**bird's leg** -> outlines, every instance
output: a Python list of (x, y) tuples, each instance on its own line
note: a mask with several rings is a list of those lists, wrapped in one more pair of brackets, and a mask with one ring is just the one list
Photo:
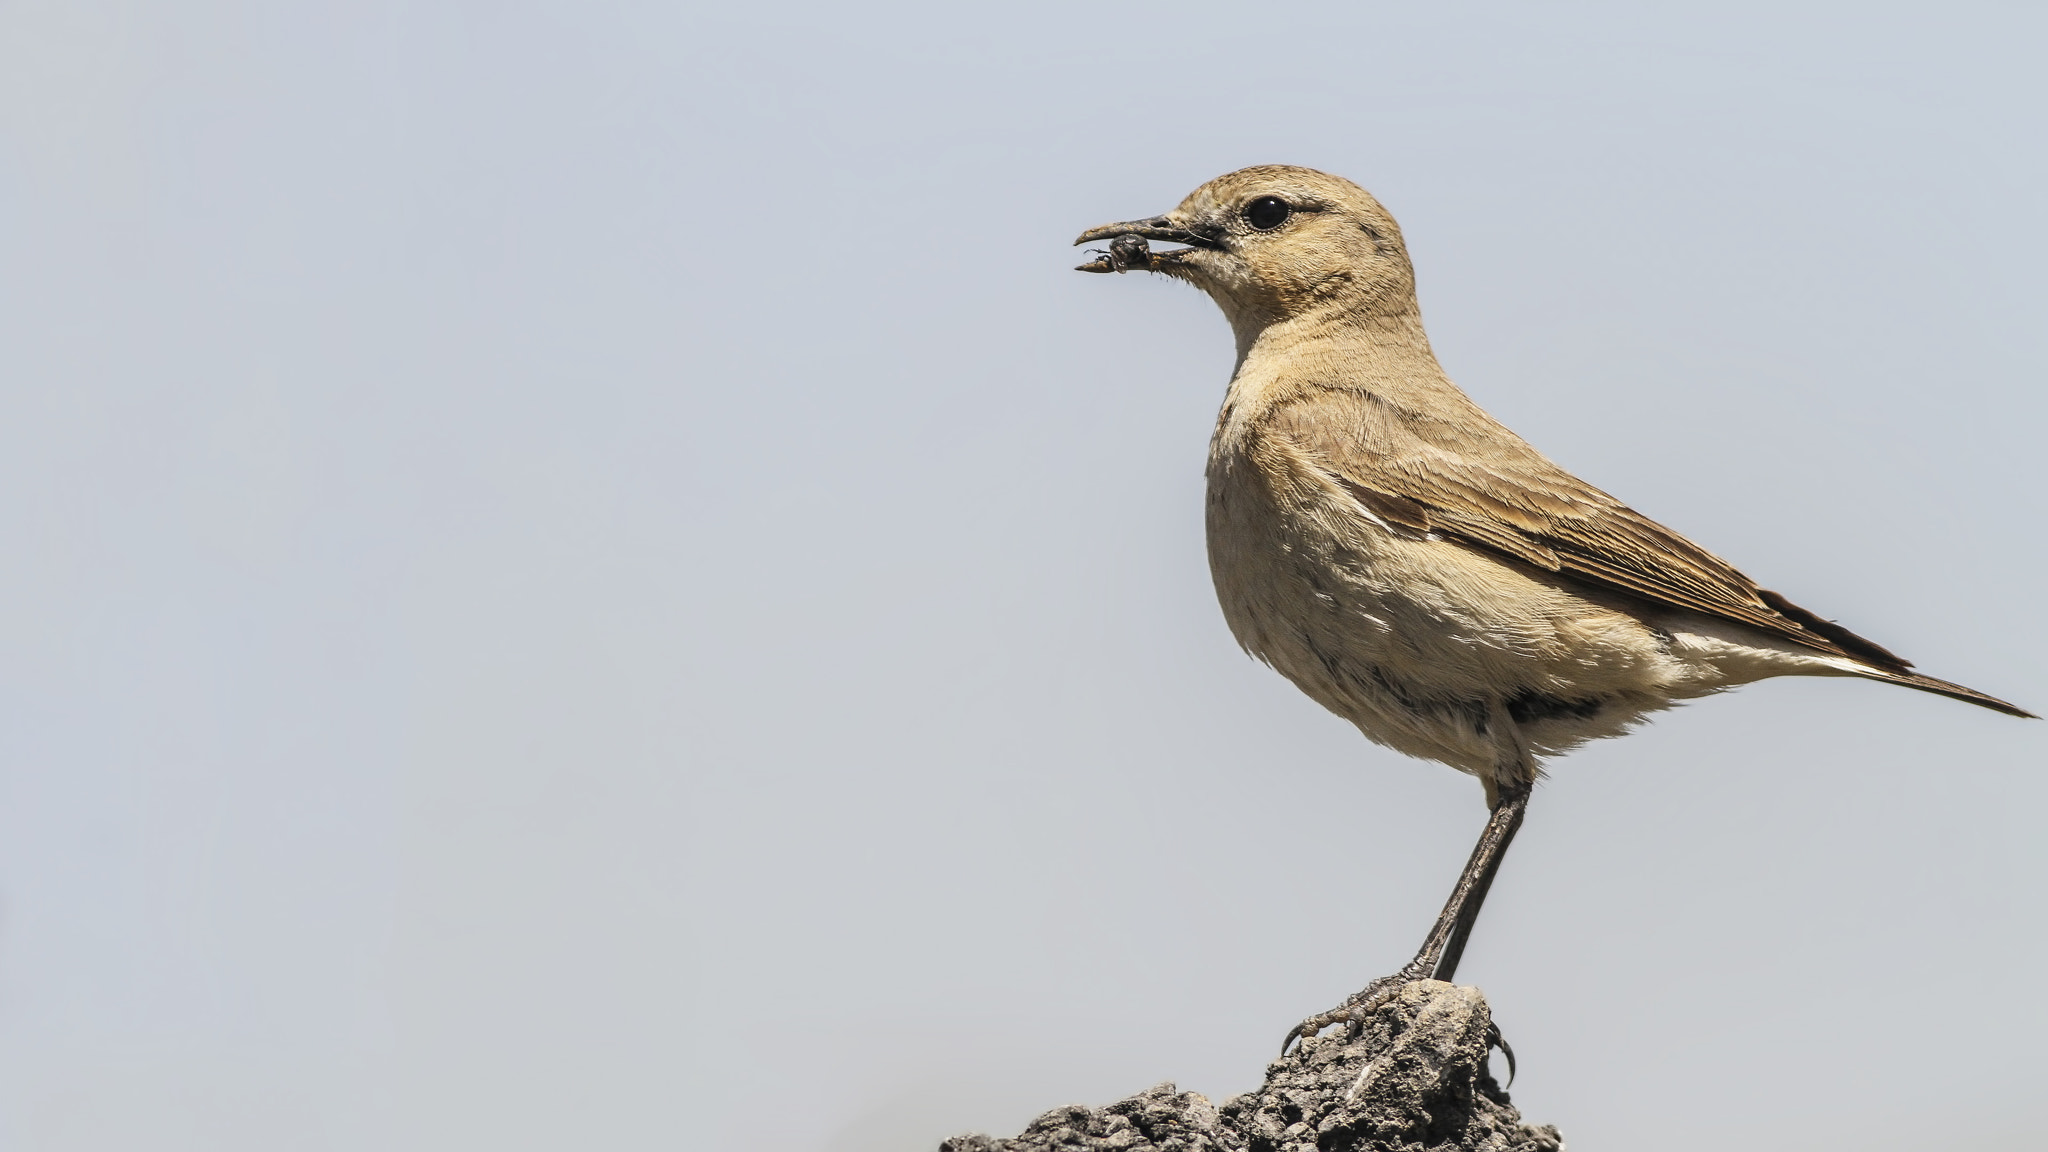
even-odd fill
[(1371, 1014), (1392, 999), (1403, 985), (1421, 979), (1451, 980), (1488, 891), (1508, 847), (1523, 820), (1532, 788), (1530, 783), (1520, 781), (1490, 789), (1495, 801), (1487, 824), (1459, 878), (1450, 897), (1414, 959), (1393, 975), (1377, 979), (1330, 1011), (1307, 1018), (1291, 1030), (1283, 1044), (1283, 1051), (1298, 1038), (1313, 1036), (1333, 1023), (1347, 1023), (1355, 1034)]
[(1430, 957), (1429, 978), (1448, 982), (1453, 979), (1467, 942), (1508, 847), (1524, 819), (1533, 786), (1521, 782), (1510, 789), (1502, 789), (1485, 828), (1447, 904), (1416, 959), (1417, 964)]

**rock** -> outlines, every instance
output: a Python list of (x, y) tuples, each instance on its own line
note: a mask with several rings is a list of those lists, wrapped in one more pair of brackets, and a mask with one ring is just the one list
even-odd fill
[(1554, 1127), (1526, 1125), (1487, 1068), (1492, 1020), (1480, 990), (1436, 981), (1413, 982), (1369, 1020), (1356, 1041), (1339, 1032), (1306, 1041), (1268, 1067), (1264, 1087), (1217, 1105), (1168, 1082), (1098, 1110), (1077, 1105), (1046, 1112), (1014, 1139), (969, 1135), (944, 1141), (939, 1152), (1465, 1152), (1562, 1152), (1563, 1143)]

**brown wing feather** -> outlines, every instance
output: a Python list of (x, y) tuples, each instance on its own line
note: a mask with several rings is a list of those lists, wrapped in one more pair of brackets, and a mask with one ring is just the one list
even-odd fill
[(1850, 658), (1886, 672), (1905, 675), (1911, 665), (1894, 654), (1769, 592), (1718, 557), (1566, 472), (1473, 406), (1457, 423), (1410, 409), (1404, 410), (1371, 393), (1333, 389), (1282, 407), (1270, 414), (1270, 427), (1327, 464), (1362, 505), (1388, 521), (1441, 534), (1544, 568), (1660, 603), (1742, 623), (1821, 652)]
[(1278, 407), (1268, 414), (1268, 427), (1322, 461), (1362, 506), (1389, 522), (1436, 533), (1530, 564), (1649, 600), (1745, 624), (1815, 650), (1859, 661), (1874, 678), (2032, 719), (2033, 713), (1976, 690), (1913, 672), (1908, 661), (1758, 585), (1718, 557), (1566, 472), (1459, 395), (1436, 397), (1436, 406), (1456, 411), (1457, 420), (1396, 406), (1369, 392), (1333, 389)]

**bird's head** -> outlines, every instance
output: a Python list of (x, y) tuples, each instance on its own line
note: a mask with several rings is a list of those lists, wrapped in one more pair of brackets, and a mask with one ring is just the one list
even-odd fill
[[(1090, 228), (1075, 243), (1111, 240), (1110, 251), (1078, 270), (1104, 272), (1144, 269), (1187, 280), (1213, 297), (1243, 337), (1282, 321), (1319, 314), (1370, 315), (1413, 310), (1413, 271), (1397, 224), (1371, 194), (1347, 180), (1308, 168), (1272, 165), (1244, 168), (1209, 181), (1164, 215)], [(1143, 241), (1177, 242), (1187, 247), (1153, 253)]]

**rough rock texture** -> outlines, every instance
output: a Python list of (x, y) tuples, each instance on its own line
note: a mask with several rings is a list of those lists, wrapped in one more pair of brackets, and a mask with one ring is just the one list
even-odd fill
[(1563, 1145), (1555, 1127), (1526, 1125), (1487, 1069), (1491, 1016), (1478, 989), (1425, 980), (1407, 985), (1351, 1042), (1339, 1031), (1306, 1042), (1269, 1066), (1264, 1087), (1215, 1105), (1199, 1094), (1178, 1092), (1170, 1082), (1098, 1110), (1074, 1105), (1048, 1112), (1011, 1140), (971, 1134), (946, 1141), (939, 1152), (1146, 1152), (1548, 1152), (1561, 1152)]

